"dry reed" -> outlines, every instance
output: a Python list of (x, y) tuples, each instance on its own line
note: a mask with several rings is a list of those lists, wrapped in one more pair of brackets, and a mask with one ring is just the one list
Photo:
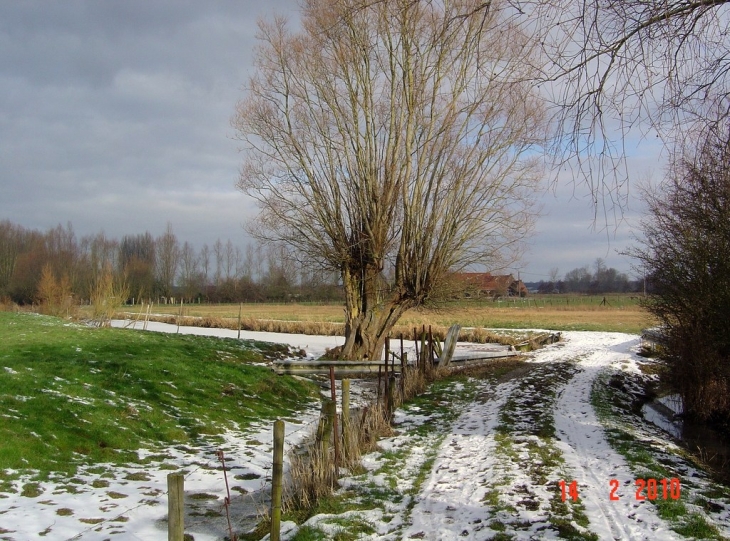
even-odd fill
[[(293, 321), (269, 319), (242, 318), (240, 329), (246, 331), (331, 336), (343, 336), (344, 330), (344, 324), (335, 322), (317, 321)], [(149, 321), (153, 321), (175, 325), (238, 330), (238, 320), (234, 318), (181, 316), (165, 314), (149, 315)], [(483, 328), (461, 329), (458, 340), (476, 343), (498, 343), (506, 345), (515, 345), (519, 340), (518, 338), (495, 333)], [(391, 337), (401, 336), (408, 337), (413, 337), (413, 326), (397, 325), (391, 331)], [(444, 341), (450, 327), (438, 325), (431, 325), (431, 331), (435, 340)], [(130, 313), (118, 313), (114, 316), (119, 319), (126, 319), (130, 317)], [(416, 330), (421, 332), (422, 327)]]

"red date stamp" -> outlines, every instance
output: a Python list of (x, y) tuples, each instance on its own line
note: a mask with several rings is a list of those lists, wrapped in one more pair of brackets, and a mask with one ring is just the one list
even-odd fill
[[(681, 484), (679, 478), (663, 479), (658, 479), (651, 478), (647, 479), (638, 479), (634, 480), (634, 497), (635, 501), (676, 500), (680, 499), (681, 493)], [(558, 484), (561, 491), (561, 499), (564, 503), (568, 498), (574, 502), (579, 501), (579, 493), (577, 481), (574, 480), (569, 482), (560, 479)], [(619, 489), (622, 487), (618, 479), (611, 479), (609, 482), (609, 501), (616, 501), (620, 500)]]

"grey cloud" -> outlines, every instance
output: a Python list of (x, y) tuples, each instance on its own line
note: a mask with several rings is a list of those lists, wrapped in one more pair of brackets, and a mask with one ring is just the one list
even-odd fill
[[(0, 2), (0, 154), (0, 217), (30, 228), (45, 228), (71, 221), (79, 235), (105, 231), (110, 237), (145, 231), (160, 234), (169, 220), (180, 238), (201, 245), (219, 237), (246, 240), (241, 224), (256, 211), (252, 202), (234, 189), (241, 158), (229, 122), (252, 68), (257, 18), (277, 12), (297, 19), (297, 0), (262, 2), (250, 0), (66, 0), (59, 2), (24, 0)], [(590, 234), (591, 211), (583, 200), (570, 201), (562, 187), (558, 199), (544, 196), (546, 215), (538, 224), (537, 233), (524, 270), (543, 275), (555, 265), (563, 272), (605, 256), (608, 244), (605, 235)]]

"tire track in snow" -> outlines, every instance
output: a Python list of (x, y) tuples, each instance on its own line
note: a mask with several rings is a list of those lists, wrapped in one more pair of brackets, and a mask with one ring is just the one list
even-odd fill
[[(551, 348), (536, 355), (536, 362), (554, 361), (556, 354), (563, 359), (579, 358), (578, 365), (581, 369), (560, 392), (554, 412), (554, 418), (556, 437), (560, 440), (557, 444), (578, 485), (580, 499), (591, 524), (591, 529), (603, 539), (630, 540), (683, 539), (669, 529), (668, 525), (656, 515), (654, 506), (646, 501), (637, 502), (634, 498), (634, 476), (624, 458), (611, 448), (603, 433), (603, 429), (590, 403), (591, 388), (594, 380), (601, 370), (631, 355), (630, 348), (638, 344), (638, 339), (632, 335), (582, 332), (578, 333), (565, 333), (566, 342), (559, 348)], [(615, 478), (620, 482), (619, 501), (610, 501), (610, 480)]]
[[(531, 407), (525, 399), (535, 392), (544, 393), (545, 407), (551, 407), (555, 430), (554, 446), (563, 454), (565, 472), (569, 471), (578, 482), (581, 502), (590, 524), (589, 529), (601, 539), (641, 540), (656, 539), (670, 540), (681, 539), (656, 515), (653, 504), (633, 501), (633, 474), (623, 458), (610, 447), (590, 403), (590, 392), (593, 381), (601, 370), (630, 355), (630, 347), (636, 344), (636, 337), (630, 335), (580, 332), (566, 334), (566, 341), (535, 353), (533, 362), (547, 366), (538, 372), (548, 379), (555, 370), (546, 365), (573, 363), (577, 369), (568, 382), (552, 389), (556, 396), (551, 400), (549, 387), (541, 390), (520, 379), (497, 385), (485, 383), (486, 397), (476, 402), (455, 421), (451, 434), (445, 439), (429, 476), (422, 486), (408, 522), (412, 525), (402, 533), (402, 539), (487, 539), (497, 533), (488, 526), (490, 520), (505, 518), (502, 511), (495, 515), (484, 500), (487, 492), (501, 476), (511, 477), (512, 481), (498, 487), (511, 506), (515, 503), (515, 490), (523, 487), (530, 492), (535, 504), (534, 512), (517, 507), (511, 519), (517, 530), (505, 523), (516, 539), (558, 538), (549, 518), (551, 494), (547, 486), (531, 484), (529, 477), (521, 474), (514, 478), (519, 463), (498, 454), (495, 432), (501, 412), (509, 401), (517, 401), (518, 410), (514, 412), (516, 448), (521, 455), (520, 460), (531, 460), (524, 455), (525, 441), (538, 439), (530, 434), (530, 416), (521, 419)], [(610, 478), (619, 479), (623, 492), (618, 502), (609, 501)]]
[(422, 486), (411, 514), (410, 526), (403, 534), (402, 539), (420, 538), (445, 540), (449, 539), (480, 540), (485, 538), (480, 532), (488, 527), (485, 521), (476, 517), (475, 509), (483, 508), (487, 482), (493, 473), (496, 444), (493, 434), (498, 423), (499, 411), (509, 397), (517, 387), (520, 381), (512, 381), (498, 385), (487, 384), (480, 394), (482, 399), (474, 403), (454, 423), (451, 435), (445, 439), (429, 476)]

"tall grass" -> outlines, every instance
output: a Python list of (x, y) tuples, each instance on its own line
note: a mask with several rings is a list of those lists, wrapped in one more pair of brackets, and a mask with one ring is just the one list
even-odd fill
[[(323, 446), (317, 435), (313, 434), (305, 444), (289, 452), (290, 470), (290, 479), (287, 486), (284, 506), (285, 511), (301, 520), (305, 520), (322, 499), (333, 494), (336, 488), (337, 476), (333, 446), (328, 444)], [(342, 429), (341, 433), (334, 436), (339, 438), (341, 461), (338, 466), (350, 471), (359, 470), (362, 455), (375, 451), (379, 440), (393, 434), (390, 422), (392, 414), (389, 410), (385, 400), (378, 400), (353, 413), (351, 419), (342, 419), (340, 425)], [(448, 369), (422, 371), (417, 369), (409, 369), (404, 372), (394, 395), (395, 400), (391, 407), (396, 408), (422, 394), (427, 390), (429, 384), (446, 378), (452, 374)]]
[[(256, 319), (248, 317), (240, 320), (240, 329), (246, 331), (312, 335), (333, 336), (344, 336), (344, 324), (335, 322), (315, 321), (295, 321), (268, 319)], [(239, 330), (239, 323), (237, 319), (216, 317), (199, 317), (158, 314), (149, 316), (148, 320), (158, 322), (175, 325), (234, 330)], [(482, 328), (467, 328), (461, 330), (459, 334), (459, 340), (476, 343), (499, 343), (507, 345), (516, 345), (523, 337), (502, 333), (498, 333)], [(420, 338), (423, 326), (416, 327), (404, 325), (396, 325), (389, 334), (394, 338), (402, 336), (406, 339), (412, 338), (415, 330)], [(427, 325), (436, 340), (444, 341), (450, 327), (440, 325)], [(122, 319), (129, 315), (117, 312), (116, 317)]]
[[(464, 333), (469, 329), (530, 329), (616, 331), (636, 333), (654, 324), (652, 317), (639, 306), (639, 297), (606, 295), (607, 304), (603, 304), (603, 296), (577, 296), (545, 295), (504, 301), (476, 300), (448, 302), (435, 307), (410, 310), (401, 319), (391, 336), (412, 336), (413, 327), (431, 326), (440, 329), (456, 324), (461, 325)], [(342, 305), (326, 304), (255, 304), (243, 304), (243, 328), (250, 330), (271, 330), (275, 332), (295, 332), (335, 335), (343, 333), (344, 313)], [(183, 315), (202, 318), (201, 323), (236, 329), (239, 305), (200, 305), (186, 305)], [(175, 315), (180, 311), (179, 306), (155, 305), (153, 311), (158, 314)], [(127, 317), (143, 310), (141, 306), (125, 307)], [(478, 335), (474, 341), (481, 341)]]

